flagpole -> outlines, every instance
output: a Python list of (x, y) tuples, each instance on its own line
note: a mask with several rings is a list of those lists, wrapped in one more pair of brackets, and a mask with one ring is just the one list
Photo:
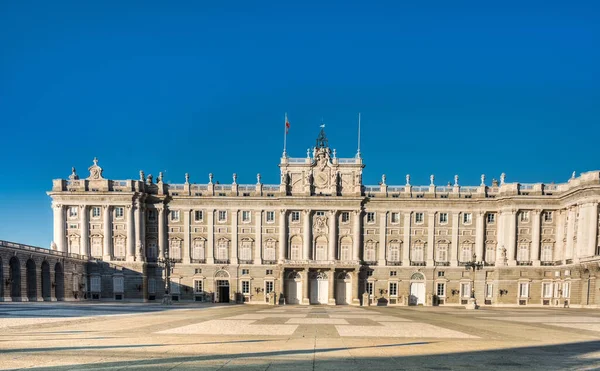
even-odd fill
[(284, 130), (284, 140), (283, 157), (286, 158), (287, 156), (286, 150), (287, 134), (287, 123), (288, 121), (287, 116), (287, 112), (285, 113)]

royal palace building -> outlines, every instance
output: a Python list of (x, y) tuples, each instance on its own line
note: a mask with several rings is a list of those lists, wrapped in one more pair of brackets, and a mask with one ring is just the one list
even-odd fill
[(524, 184), (507, 182), (504, 174), (488, 183), (483, 175), (479, 186), (461, 186), (456, 175), (453, 184), (437, 186), (433, 175), (428, 186), (413, 186), (408, 174), (404, 186), (387, 185), (385, 174), (376, 187), (362, 184), (363, 160), (359, 151), (353, 158), (338, 158), (322, 128), (315, 145), (303, 158), (280, 157), (280, 184), (263, 184), (259, 173), (255, 184), (239, 184), (235, 173), (230, 184), (218, 184), (209, 173), (207, 184), (191, 183), (187, 173), (183, 184), (166, 184), (161, 173), (155, 178), (140, 171), (139, 180), (106, 180), (96, 158), (84, 180), (73, 170), (68, 179), (55, 179), (50, 193), (54, 215), (54, 250), (85, 259), (80, 299), (160, 301), (165, 293), (165, 260), (170, 262), (170, 289), (173, 300), (279, 304), (376, 305), (470, 305), (475, 297), (479, 305), (592, 306), (600, 305), (598, 274), (600, 262), (599, 233), (600, 171), (584, 172), (560, 184)]

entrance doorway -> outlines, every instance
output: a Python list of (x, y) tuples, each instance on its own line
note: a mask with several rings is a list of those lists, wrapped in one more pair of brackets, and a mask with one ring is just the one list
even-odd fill
[(409, 305), (425, 305), (425, 277), (420, 273), (414, 273), (411, 277), (409, 302)]
[(296, 272), (290, 272), (287, 278), (285, 295), (287, 304), (300, 304), (302, 297), (301, 298), (302, 292), (302, 281), (300, 273)]
[(326, 273), (322, 272), (318, 272), (313, 274), (311, 278), (310, 285), (310, 304), (328, 304), (328, 277)]
[(338, 275), (336, 285), (336, 305), (346, 305), (350, 304), (352, 292), (351, 278), (350, 274), (346, 273), (347, 272), (343, 272)]
[(224, 303), (228, 303), (229, 301), (229, 295), (230, 289), (228, 280), (217, 280), (217, 288), (215, 292), (216, 294), (215, 302)]

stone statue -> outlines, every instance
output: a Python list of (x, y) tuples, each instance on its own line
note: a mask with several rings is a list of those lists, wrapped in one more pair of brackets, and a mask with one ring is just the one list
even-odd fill
[(481, 177), (481, 186), (485, 186), (485, 178), (486, 180), (485, 174), (482, 174)]
[(500, 185), (506, 184), (505, 183), (506, 174), (504, 173), (502, 173), (500, 177)]
[(145, 175), (143, 171), (141, 170), (140, 169), (139, 176), (140, 174), (140, 179), (138, 179), (142, 182), (146, 181), (145, 180)]
[(69, 180), (78, 180), (79, 178), (79, 176), (77, 175), (75, 167), (72, 167), (72, 172), (70, 176), (69, 175)]
[(152, 184), (153, 180), (153, 178), (152, 174), (149, 174), (147, 177), (147, 184)]
[(233, 183), (234, 185), (237, 184), (237, 174), (235, 173), (233, 173), (232, 180), (233, 178)]
[(410, 186), (410, 174), (407, 174), (406, 177), (406, 186)]
[(157, 178), (157, 182), (160, 183), (162, 183), (163, 179), (163, 172), (159, 172), (159, 174)]
[(55, 242), (53, 240), (50, 245), (50, 249), (53, 250), (57, 250), (57, 246)]
[(336, 149), (333, 149), (333, 158), (336, 158), (337, 154), (336, 153)]
[(573, 171), (571, 178), (571, 179), (575, 179), (576, 177), (576, 171)]
[(261, 175), (259, 172), (257, 175), (257, 184), (261, 184)]
[(185, 184), (189, 184), (189, 173), (185, 173)]
[(458, 186), (459, 185), (458, 181), (459, 183), (459, 177), (460, 176), (456, 175), (454, 177), (454, 186)]
[(434, 186), (434, 183), (435, 177), (432, 173), (430, 176), (430, 185), (433, 186)]
[(507, 260), (507, 252), (506, 248), (503, 247), (501, 250), (501, 258), (503, 263), (506, 264)]
[(382, 178), (381, 183), (381, 185), (386, 185), (386, 176), (387, 175), (383, 174), (381, 180)]
[(493, 187), (497, 187), (498, 185), (498, 180), (494, 178), (493, 180), (492, 178), (492, 185)]
[(213, 174), (211, 173), (209, 173), (209, 184), (213, 184)]
[(307, 149), (307, 158), (310, 158), (310, 149), (311, 148)]
[(306, 178), (306, 183), (309, 185), (313, 184), (312, 183), (312, 175), (311, 173), (307, 173)]

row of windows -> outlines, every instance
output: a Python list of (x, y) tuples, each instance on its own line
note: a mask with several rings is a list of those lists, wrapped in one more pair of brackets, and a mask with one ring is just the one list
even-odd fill
[[(252, 212), (244, 209), (241, 213), (241, 219), (243, 223), (247, 223), (251, 222), (252, 218)], [(227, 210), (219, 210), (217, 214), (217, 222), (227, 222)], [(194, 222), (200, 222), (204, 220), (204, 214), (203, 210), (194, 210)], [(171, 210), (169, 214), (170, 214), (170, 221), (180, 221), (180, 210)], [(265, 211), (266, 218), (266, 222), (271, 223), (275, 221), (275, 211)], [(152, 221), (156, 220), (156, 214), (154, 210), (149, 210), (148, 218)]]
[[(79, 215), (79, 208), (75, 206), (76, 207), (69, 207), (68, 210), (68, 214), (69, 218), (73, 219), (78, 217)], [(101, 214), (101, 207), (96, 206), (91, 208), (92, 219), (93, 218), (100, 218)], [(124, 216), (124, 208), (122, 207), (115, 207), (114, 209), (115, 217), (119, 219), (123, 218)]]

